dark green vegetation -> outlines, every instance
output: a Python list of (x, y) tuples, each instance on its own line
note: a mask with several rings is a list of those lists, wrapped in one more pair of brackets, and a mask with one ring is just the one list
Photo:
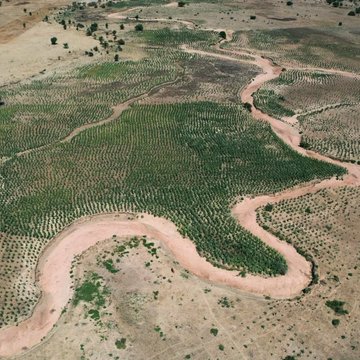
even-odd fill
[[(102, 307), (105, 303), (105, 298), (107, 294), (107, 290), (102, 284), (101, 277), (95, 273), (91, 273), (87, 278), (81, 285), (76, 288), (73, 301), (74, 305), (78, 305), (80, 301), (92, 303), (97, 307)], [(100, 317), (97, 310), (90, 310), (89, 313), (93, 319)]]
[(126, 338), (122, 338), (117, 340), (116, 340), (115, 344), (117, 349), (125, 349), (126, 347)]
[(278, 118), (281, 118), (285, 116), (290, 117), (296, 114), (292, 110), (287, 108), (282, 104), (285, 99), (281, 96), (277, 94), (272, 90), (260, 89), (254, 95), (254, 104), (257, 108), (262, 109), (263, 112), (270, 114)]
[(344, 301), (336, 300), (329, 300), (327, 301), (326, 302), (326, 306), (327, 306), (333, 310), (337, 315), (343, 315), (348, 314), (348, 312), (347, 310), (343, 308), (345, 304), (345, 302)]
[(118, 271), (114, 266), (112, 259), (109, 259), (103, 262), (104, 267), (110, 272), (113, 273), (119, 272)]
[(50, 238), (66, 225), (83, 215), (109, 211), (144, 211), (171, 219), (178, 227), (180, 232), (193, 240), (202, 254), (218, 265), (243, 268), (248, 271), (275, 274), (286, 272), (286, 263), (280, 255), (240, 227), (230, 213), (229, 207), (236, 197), (240, 195), (277, 191), (315, 177), (325, 177), (345, 172), (340, 168), (299, 156), (276, 138), (268, 125), (254, 121), (241, 105), (225, 105), (203, 102), (185, 104), (150, 106), (135, 106), (123, 114), (120, 120), (107, 125), (91, 129), (74, 138), (71, 142), (9, 161), (3, 166), (4, 190), (0, 195), (1, 207), (1, 230), (6, 232)]

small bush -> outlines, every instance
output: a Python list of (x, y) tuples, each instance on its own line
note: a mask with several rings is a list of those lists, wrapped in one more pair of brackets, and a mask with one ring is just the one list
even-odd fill
[(337, 314), (339, 315), (343, 315), (348, 314), (348, 311), (345, 309), (343, 309), (344, 304), (345, 306), (345, 301), (333, 300), (332, 301), (328, 300), (325, 304), (330, 308)]
[(224, 39), (226, 39), (226, 32), (224, 31), (220, 31), (219, 34), (220, 37)]
[(57, 43), (57, 38), (56, 37), (52, 37), (50, 40), (52, 45), (56, 45)]
[(136, 25), (135, 26), (135, 31), (143, 31), (144, 30), (143, 25), (144, 24), (138, 24)]
[(126, 347), (126, 338), (123, 338), (116, 340), (115, 344), (118, 350), (119, 349), (125, 349)]

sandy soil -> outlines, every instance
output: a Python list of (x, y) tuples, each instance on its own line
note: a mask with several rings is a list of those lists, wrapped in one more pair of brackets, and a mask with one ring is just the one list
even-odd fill
[[(88, 59), (84, 57), (84, 51), (94, 47), (99, 43), (96, 40), (90, 37), (83, 36), (83, 34), (73, 29), (63, 30), (59, 24), (49, 24), (44, 22), (40, 22), (19, 36), (6, 43), (0, 45), (1, 60), (2, 70), (0, 74), (0, 85), (3, 85), (36, 75), (41, 71), (46, 70), (56, 65), (57, 69), (66, 69), (78, 65), (80, 58), (82, 63)], [(58, 45), (51, 45), (50, 40), (54, 35), (58, 40)], [(63, 43), (69, 43), (69, 50), (63, 48)]]
[(268, 278), (250, 275), (243, 278), (238, 276), (238, 272), (216, 268), (199, 255), (193, 242), (183, 237), (178, 233), (175, 225), (165, 219), (157, 218), (147, 214), (141, 214), (136, 220), (118, 219), (116, 215), (101, 215), (77, 222), (72, 225), (58, 235), (45, 250), (40, 259), (37, 270), (37, 281), (42, 291), (41, 299), (35, 308), (31, 317), (18, 325), (6, 328), (0, 331), (0, 356), (8, 356), (16, 354), (39, 343), (43, 337), (47, 335), (59, 318), (62, 310), (67, 304), (72, 295), (70, 272), (73, 259), (95, 244), (101, 239), (109, 238), (114, 235), (121, 236), (140, 236), (145, 235), (160, 240), (169, 250), (182, 267), (201, 278), (250, 292), (269, 295), (273, 297), (286, 298), (296, 295), (310, 282), (310, 266), (303, 257), (298, 254), (293, 247), (276, 239), (269, 239), (271, 245), (276, 245), (278, 250), (286, 257), (289, 269), (286, 275), (280, 277)]

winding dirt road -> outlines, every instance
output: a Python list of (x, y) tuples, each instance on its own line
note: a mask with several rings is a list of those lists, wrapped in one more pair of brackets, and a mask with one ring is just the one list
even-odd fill
[[(333, 163), (345, 167), (349, 173), (342, 180), (330, 179), (286, 190), (278, 194), (248, 198), (236, 205), (231, 211), (242, 226), (257, 236), (284, 256), (288, 265), (287, 275), (270, 278), (265, 278), (260, 276), (248, 275), (244, 278), (238, 276), (238, 272), (217, 268), (199, 256), (193, 243), (179, 234), (174, 224), (164, 219), (145, 214), (129, 220), (126, 216), (117, 214), (100, 215), (79, 220), (61, 232), (49, 245), (42, 254), (37, 267), (37, 283), (42, 292), (40, 300), (35, 307), (31, 316), (17, 326), (11, 326), (0, 330), (0, 356), (10, 356), (18, 354), (36, 345), (49, 333), (60, 317), (62, 309), (66, 306), (72, 295), (70, 272), (72, 260), (97, 242), (114, 236), (146, 236), (159, 240), (168, 249), (181, 266), (203, 279), (233, 287), (252, 293), (279, 298), (288, 298), (299, 294), (311, 281), (311, 266), (291, 245), (278, 239), (260, 227), (256, 221), (256, 209), (265, 204), (299, 196), (326, 188), (360, 184), (360, 171), (359, 166), (330, 159), (314, 152), (303, 149), (299, 146), (300, 136), (295, 128), (264, 113), (252, 106), (251, 113), (255, 119), (269, 122), (274, 132), (293, 149), (303, 155)], [(282, 70), (266, 58), (248, 53), (224, 50), (230, 54), (222, 54), (193, 50), (183, 46), (184, 51), (201, 55), (220, 57), (226, 60), (243, 61), (230, 55), (251, 55), (253, 59), (252, 63), (262, 69), (262, 73), (256, 76), (253, 80), (241, 93), (241, 101), (253, 104), (253, 94), (266, 82), (279, 76)], [(120, 105), (116, 112), (117, 116), (138, 98)], [(76, 130), (62, 141), (69, 141), (80, 132)], [(115, 118), (115, 112), (111, 117), (101, 122), (105, 123)], [(81, 131), (100, 123), (83, 126)]]

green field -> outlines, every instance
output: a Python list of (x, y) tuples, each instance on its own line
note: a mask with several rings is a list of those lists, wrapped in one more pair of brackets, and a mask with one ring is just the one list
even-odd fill
[(145, 106), (136, 106), (125, 112), (118, 121), (84, 132), (67, 144), (61, 144), (46, 150), (11, 160), (2, 167), (1, 172), (4, 179), (4, 188), (0, 195), (0, 231), (17, 235), (51, 238), (66, 225), (83, 215), (112, 211), (144, 211), (170, 219), (177, 225), (181, 233), (190, 237), (196, 244), (199, 251), (216, 264), (240, 268), (256, 273), (277, 274), (286, 272), (286, 263), (281, 256), (241, 228), (230, 214), (230, 206), (238, 195), (274, 192), (302, 182), (344, 173), (342, 169), (298, 155), (277, 139), (268, 125), (253, 120), (249, 114), (237, 105), (225, 105), (203, 102), (171, 105)]
[(332, 27), (324, 28), (295, 27), (295, 28), (260, 30), (251, 30), (244, 32), (237, 32), (232, 42), (226, 44), (226, 47), (239, 48), (244, 47), (243, 36), (246, 36), (247, 40), (246, 46), (258, 50), (267, 54), (282, 64), (288, 63), (295, 64), (301, 67), (312, 66), (345, 70), (358, 72), (358, 58), (360, 54), (360, 47), (355, 33), (345, 33), (339, 28), (337, 29)]

